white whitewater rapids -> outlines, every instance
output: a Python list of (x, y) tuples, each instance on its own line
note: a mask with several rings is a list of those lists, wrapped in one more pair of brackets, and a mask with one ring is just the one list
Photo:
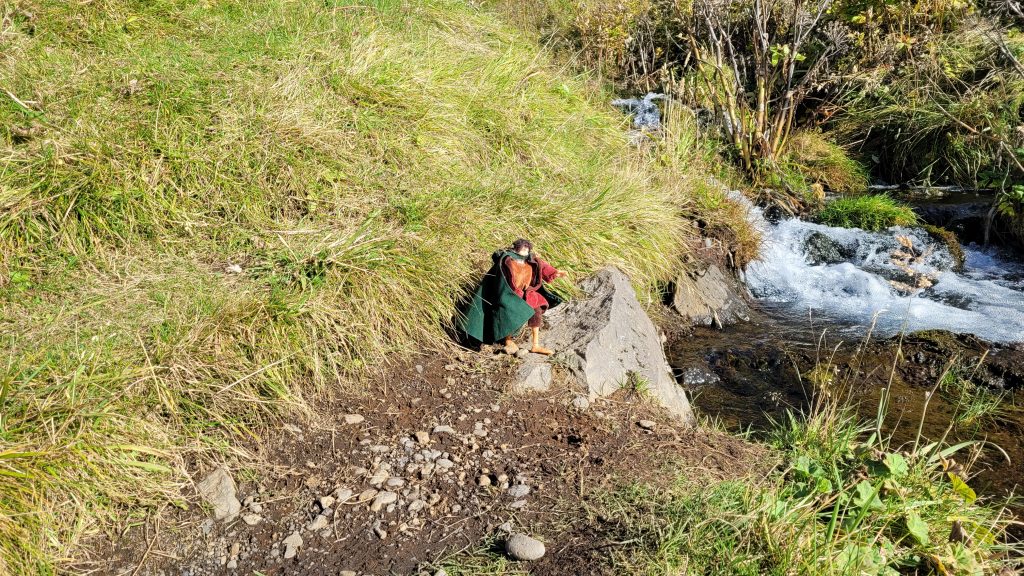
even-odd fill
[(759, 210), (750, 207), (751, 219), (765, 234), (761, 258), (747, 266), (745, 280), (753, 296), (795, 314), (826, 318), (862, 331), (874, 322), (876, 333), (887, 336), (906, 331), (937, 329), (973, 334), (985, 340), (1004, 343), (1024, 341), (1024, 265), (1000, 258), (995, 252), (965, 246), (966, 262), (961, 273), (954, 272), (954, 260), (945, 245), (935, 241), (921, 229), (896, 227), (877, 233), (832, 227), (791, 219), (772, 225), (765, 221)]

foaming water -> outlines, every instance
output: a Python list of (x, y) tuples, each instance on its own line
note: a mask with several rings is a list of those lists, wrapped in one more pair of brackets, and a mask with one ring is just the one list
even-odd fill
[[(922, 229), (895, 227), (883, 232), (873, 233), (857, 229), (836, 228), (794, 219), (785, 220), (774, 226), (765, 222), (757, 209), (751, 209), (751, 220), (761, 228), (765, 239), (760, 260), (751, 263), (746, 270), (746, 282), (753, 296), (804, 316), (808, 313), (838, 322), (854, 332), (861, 331), (874, 322), (876, 332), (884, 336), (906, 331), (938, 329), (971, 334), (992, 342), (1024, 342), (1024, 266), (977, 247), (965, 247), (966, 261), (962, 273), (954, 271), (955, 261), (945, 246), (936, 242)], [(901, 261), (893, 254), (912, 253), (913, 258)]]

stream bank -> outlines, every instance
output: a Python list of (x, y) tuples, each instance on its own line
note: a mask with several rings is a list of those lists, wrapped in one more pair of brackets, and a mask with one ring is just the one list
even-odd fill
[[(747, 430), (763, 436), (790, 411), (806, 411), (815, 393), (845, 397), (863, 419), (874, 422), (884, 390), (890, 398), (881, 429), (898, 445), (915, 441), (920, 426), (922, 436), (931, 440), (981, 440), (990, 443), (972, 468), (972, 484), (980, 494), (999, 497), (1015, 494), (1024, 475), (1024, 277), (1024, 265), (1006, 251), (968, 242), (960, 247), (966, 257), (960, 267), (954, 248), (919, 227), (894, 227), (880, 233), (832, 227), (796, 219), (769, 222), (759, 210), (734, 193), (734, 199), (746, 203), (750, 221), (763, 233), (763, 254), (741, 274), (752, 302), (749, 322), (739, 322), (718, 330), (703, 326), (671, 330), (666, 354), (680, 382), (686, 387), (698, 412), (733, 430)], [(964, 207), (959, 199), (931, 203), (921, 200), (917, 209), (933, 218), (977, 213)]]

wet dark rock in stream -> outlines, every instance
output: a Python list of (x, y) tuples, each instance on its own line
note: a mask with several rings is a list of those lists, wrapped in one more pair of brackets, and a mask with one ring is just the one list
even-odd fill
[(808, 262), (813, 265), (830, 264), (836, 264), (848, 260), (856, 254), (856, 249), (851, 250), (839, 242), (820, 232), (813, 232), (806, 238), (804, 247)]
[(688, 271), (678, 276), (670, 288), (672, 308), (690, 324), (721, 327), (749, 319), (750, 309), (744, 296), (745, 290), (730, 273), (724, 271), (716, 264), (706, 264), (704, 267)]

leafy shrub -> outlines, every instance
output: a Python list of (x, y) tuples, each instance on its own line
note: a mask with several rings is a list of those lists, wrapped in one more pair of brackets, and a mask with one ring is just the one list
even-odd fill
[(918, 223), (918, 218), (911, 208), (883, 194), (884, 195), (866, 195), (840, 198), (830, 201), (816, 216), (817, 220), (826, 225), (849, 228), (859, 228), (869, 231), (879, 231), (894, 226), (912, 226)]

